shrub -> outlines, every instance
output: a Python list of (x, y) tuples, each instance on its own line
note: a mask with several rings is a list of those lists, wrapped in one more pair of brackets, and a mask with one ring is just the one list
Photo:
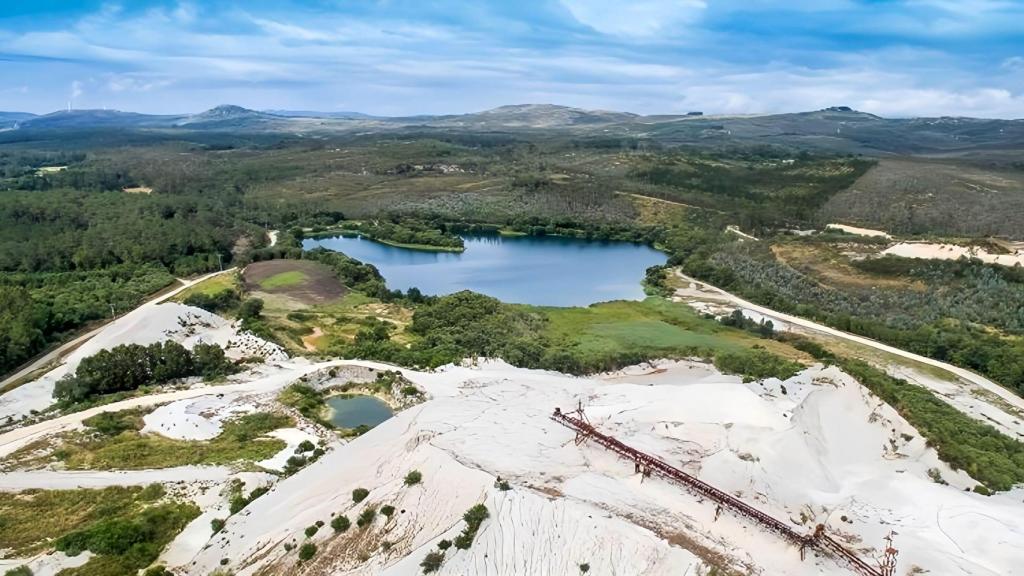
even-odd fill
[(420, 483), (422, 480), (422, 475), (420, 471), (416, 470), (412, 470), (405, 476), (404, 481), (405, 485), (410, 486)]
[(317, 532), (319, 528), (315, 525), (311, 525), (306, 528), (304, 532), (306, 537), (308, 538), (314, 536)]
[(211, 520), (211, 527), (214, 534), (218, 533), (225, 527), (226, 523), (225, 519), (217, 518)]
[(353, 502), (358, 503), (362, 502), (369, 494), (368, 490), (364, 488), (355, 488), (352, 493), (352, 498)]
[(405, 396), (417, 396), (421, 395), (421, 391), (414, 386), (409, 385), (401, 388), (401, 393)]
[(256, 298), (249, 298), (244, 301), (239, 308), (238, 314), (240, 319), (255, 319), (260, 317), (264, 306), (263, 300)]
[(317, 547), (314, 543), (306, 542), (299, 549), (298, 557), (300, 561), (307, 561), (313, 558), (317, 551)]
[(314, 444), (310, 440), (305, 440), (300, 443), (296, 449), (296, 453), (301, 453), (313, 451), (315, 448)]
[(347, 516), (341, 515), (333, 518), (331, 522), (331, 526), (335, 532), (340, 533), (347, 531), (350, 527), (351, 523)]
[(33, 572), (27, 565), (22, 565), (6, 571), (4, 576), (33, 576)]
[(366, 507), (357, 519), (357, 526), (361, 528), (365, 527), (372, 523), (376, 516), (376, 509), (372, 507)]
[(380, 513), (389, 518), (394, 514), (395, 510), (394, 506), (386, 505), (381, 508)]
[(444, 552), (429, 552), (420, 564), (424, 574), (427, 574), (435, 572), (440, 568), (444, 558)]
[(463, 516), (466, 525), (461, 534), (454, 539), (454, 547), (464, 550), (470, 548), (475, 537), (483, 521), (489, 517), (489, 512), (485, 505), (481, 504), (477, 504), (469, 509)]
[(293, 474), (308, 464), (308, 460), (305, 456), (293, 455), (288, 458), (283, 471), (287, 475)]
[(579, 563), (579, 568), (580, 572), (584, 574), (590, 571), (590, 565), (587, 563), (581, 563), (580, 565)]
[(444, 539), (438, 542), (438, 548), (443, 551), (448, 549), (452, 546), (452, 542), (450, 540)]

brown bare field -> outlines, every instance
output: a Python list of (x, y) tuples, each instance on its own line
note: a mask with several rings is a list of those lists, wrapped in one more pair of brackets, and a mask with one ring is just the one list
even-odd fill
[(854, 244), (840, 245), (782, 242), (771, 246), (772, 252), (779, 261), (813, 278), (824, 285), (840, 288), (875, 288), (925, 290), (925, 285), (920, 282), (911, 282), (899, 279), (866, 273), (850, 265), (852, 258), (869, 256), (879, 253), (879, 247)]
[[(262, 292), (286, 297), (308, 305), (324, 304), (335, 301), (345, 295), (347, 291), (334, 275), (330, 269), (318, 263), (304, 260), (289, 260), (282, 259), (254, 263), (247, 266), (243, 273), (243, 280), (246, 290), (252, 292)], [(276, 278), (285, 278), (285, 282), (272, 282)]]

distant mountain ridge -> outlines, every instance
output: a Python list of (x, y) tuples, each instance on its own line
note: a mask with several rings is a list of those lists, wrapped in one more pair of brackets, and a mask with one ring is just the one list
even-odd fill
[(466, 114), (380, 117), (354, 112), (328, 112), (273, 110), (259, 111), (233, 105), (221, 105), (197, 114), (153, 115), (111, 110), (83, 110), (61, 111), (39, 116), (14, 112), (0, 112), (0, 128), (6, 131), (116, 129), (169, 132), (174, 131), (310, 135), (405, 130), (437, 130), (499, 132), (554, 130), (588, 137), (646, 139), (669, 145), (691, 145), (706, 146), (767, 144), (826, 150), (841, 153), (948, 153), (976, 149), (1024, 150), (1024, 121), (949, 117), (890, 119), (840, 106), (808, 112), (762, 115), (641, 115), (625, 112), (583, 109), (549, 104), (517, 104)]

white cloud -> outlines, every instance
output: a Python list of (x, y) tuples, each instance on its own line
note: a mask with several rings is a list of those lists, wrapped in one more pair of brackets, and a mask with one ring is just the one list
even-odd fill
[[(127, 13), (110, 6), (61, 29), (0, 30), (0, 52), (25, 57), (15, 77), (5, 61), (5, 80), (11, 85), (29, 85), (40, 98), (4, 98), (39, 111), (63, 106), (66, 87), (75, 79), (79, 96), (134, 111), (187, 112), (226, 102), (265, 108), (323, 108), (326, 102), (344, 101), (347, 107), (373, 113), (407, 114), (459, 112), (510, 103), (543, 102), (648, 113), (682, 112), (697, 109), (710, 113), (751, 113), (797, 111), (844, 104), (884, 115), (962, 115), (1024, 117), (1023, 57), (1005, 53), (985, 68), (944, 45), (892, 42), (856, 50), (820, 49), (782, 50), (764, 38), (751, 45), (729, 45), (730, 37), (719, 35), (709, 41), (702, 18), (705, 11), (741, 8), (692, 0), (623, 2), (564, 0), (580, 20), (605, 35), (580, 33), (576, 25), (556, 32), (533, 30), (539, 41), (520, 39), (521, 30), (506, 37), (469, 26), (395, 19), (390, 13), (379, 17), (300, 12), (251, 14), (237, 10), (196, 14), (191, 4), (178, 4), (178, 10), (158, 9)], [(693, 31), (692, 46), (670, 41), (679, 25)], [(766, 0), (752, 0), (758, 9), (767, 10)], [(204, 24), (209, 18), (220, 19), (215, 29)], [(78, 81), (91, 73), (98, 81)], [(838, 0), (829, 6), (847, 5), (848, 0)], [(37, 58), (53, 59), (55, 63), (39, 63)]]
[(562, 0), (561, 3), (577, 21), (599, 32), (612, 35), (641, 38), (672, 32), (678, 32), (677, 26), (697, 20), (707, 7), (705, 0)]
[(259, 18), (253, 18), (253, 22), (273, 37), (280, 40), (323, 41), (329, 41), (335, 38), (334, 35), (292, 24), (280, 22), (272, 20)]

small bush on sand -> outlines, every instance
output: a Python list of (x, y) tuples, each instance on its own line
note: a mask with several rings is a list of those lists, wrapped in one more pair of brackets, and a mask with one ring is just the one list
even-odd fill
[(411, 470), (406, 476), (404, 480), (405, 485), (410, 486), (418, 484), (422, 481), (422, 475), (420, 471), (416, 470)]
[(313, 558), (317, 551), (317, 546), (311, 542), (307, 542), (302, 545), (299, 550), (298, 557), (300, 561), (307, 561)]
[(350, 527), (351, 523), (347, 516), (341, 515), (343, 516), (338, 516), (332, 519), (331, 526), (335, 532), (340, 533), (347, 531)]
[(420, 564), (424, 574), (427, 574), (435, 572), (440, 568), (444, 558), (444, 552), (429, 552)]
[(352, 494), (352, 498), (353, 502), (358, 503), (362, 502), (369, 494), (368, 490), (364, 488), (358, 488), (353, 490)]

